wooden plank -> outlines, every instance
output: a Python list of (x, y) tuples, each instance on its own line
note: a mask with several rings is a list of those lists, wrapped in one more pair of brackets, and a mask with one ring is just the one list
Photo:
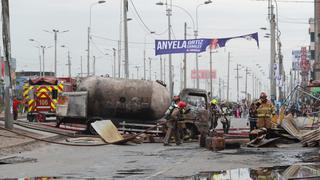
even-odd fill
[(116, 127), (112, 122), (111, 120), (104, 120), (100, 121), (97, 121), (93, 123), (91, 123), (91, 125), (95, 130), (101, 137), (102, 139), (108, 143), (113, 143), (123, 141), (124, 139), (120, 133), (119, 133), (117, 128)]

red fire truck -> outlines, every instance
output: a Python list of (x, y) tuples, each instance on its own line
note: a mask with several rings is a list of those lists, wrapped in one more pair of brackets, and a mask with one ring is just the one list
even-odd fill
[(25, 105), (27, 112), (27, 118), (30, 122), (35, 121), (42, 122), (46, 120), (46, 117), (55, 116), (57, 100), (59, 95), (63, 90), (64, 87), (63, 82), (60, 83), (57, 78), (51, 77), (40, 77), (31, 79), (24, 85), (24, 89), (23, 96), (26, 103)]

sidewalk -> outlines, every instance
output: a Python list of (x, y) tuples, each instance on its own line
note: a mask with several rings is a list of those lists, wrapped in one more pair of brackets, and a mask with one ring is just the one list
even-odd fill
[[(26, 137), (1, 129), (0, 130), (0, 156), (6, 155), (7, 154), (14, 153), (13, 151), (19, 150), (23, 150), (23, 146), (27, 146), (27, 145), (32, 143), (37, 142), (36, 140)], [(57, 136), (56, 134), (39, 131), (22, 127), (18, 125), (14, 125), (13, 131), (37, 138), (44, 139), (53, 138)], [(0, 120), (0, 127), (4, 128), (4, 122)], [(22, 149), (17, 148), (17, 147), (21, 147)]]

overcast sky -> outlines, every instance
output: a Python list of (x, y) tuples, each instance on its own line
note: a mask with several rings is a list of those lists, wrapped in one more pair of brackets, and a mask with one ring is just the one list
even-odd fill
[[(91, 4), (98, 1), (95, 0), (10, 0), (12, 49), (13, 56), (17, 58), (18, 70), (39, 70), (39, 53), (35, 43), (28, 40), (32, 38), (48, 46), (54, 45), (53, 35), (42, 30), (60, 29), (60, 31), (69, 30), (69, 32), (58, 35), (58, 76), (67, 76), (67, 49), (59, 47), (64, 44), (70, 49), (72, 60), (72, 74), (77, 75), (80, 71), (80, 57), (83, 56), (83, 63), (86, 64), (87, 35), (87, 29), (89, 22), (89, 10)], [(267, 1), (240, 0), (213, 0), (213, 3), (199, 7), (198, 19), (199, 29), (199, 37), (208, 38), (219, 38), (237, 36), (259, 31), (260, 47), (258, 49), (255, 42), (239, 39), (229, 41), (225, 48), (218, 49), (213, 56), (213, 68), (217, 70), (218, 77), (226, 81), (227, 69), (227, 54), (231, 51), (231, 86), (232, 98), (236, 97), (235, 67), (237, 63), (250, 68), (261, 80), (263, 84), (268, 84), (269, 65), (270, 39), (264, 38), (264, 34), (270, 31), (259, 30), (261, 26), (269, 28)], [(152, 65), (152, 71), (156, 71), (159, 80), (159, 57), (154, 57), (154, 39), (167, 39), (167, 32), (162, 35), (149, 35), (147, 30), (142, 24), (134, 10), (133, 4), (144, 22), (149, 29), (158, 33), (166, 32), (167, 26), (167, 18), (164, 6), (155, 5), (158, 0), (129, 0), (129, 8), (128, 17), (133, 19), (128, 22), (129, 34), (129, 53), (130, 75), (136, 76), (136, 66), (141, 66), (139, 76), (143, 77), (143, 60), (144, 38), (146, 42), (147, 57), (153, 58)], [(96, 56), (96, 71), (98, 75), (112, 72), (112, 57), (103, 54), (107, 53), (112, 54), (107, 49), (117, 48), (117, 40), (119, 40), (120, 6), (120, 0), (107, 0), (107, 3), (92, 6), (92, 38), (91, 54)], [(309, 45), (308, 19), (313, 16), (313, 1), (296, 2), (298, 1), (278, 1), (279, 19), (279, 26), (283, 48), (285, 67), (287, 74), (291, 64), (291, 50)], [(193, 38), (193, 27), (191, 19), (186, 13), (179, 8), (173, 7), (172, 25), (175, 39), (183, 39), (183, 23), (188, 22), (188, 38)], [(173, 4), (182, 7), (190, 13), (195, 21), (196, 6), (205, 1), (201, 0), (173, 0)], [(173, 55), (173, 63), (175, 67), (174, 78), (176, 83), (175, 90), (177, 94), (179, 87), (180, 74), (179, 70), (183, 55)], [(46, 49), (45, 62), (45, 69), (53, 71), (54, 55), (54, 48)], [(199, 69), (208, 69), (209, 55), (206, 51), (199, 59)], [(195, 66), (195, 54), (188, 54), (188, 77), (190, 72)], [(255, 64), (260, 64), (265, 72), (264, 77)], [(215, 81), (214, 95), (218, 93), (218, 81)], [(244, 90), (244, 77), (240, 83), (240, 89)], [(188, 80), (188, 86), (193, 87), (195, 82)], [(251, 91), (252, 87), (250, 79), (247, 90)], [(201, 81), (201, 88), (206, 88), (205, 83)], [(244, 70), (240, 70), (240, 75), (244, 76)], [(152, 73), (152, 79), (156, 75)]]

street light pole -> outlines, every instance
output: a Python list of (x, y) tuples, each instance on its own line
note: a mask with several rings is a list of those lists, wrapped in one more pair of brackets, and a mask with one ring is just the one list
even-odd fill
[(90, 6), (89, 21), (89, 25), (87, 31), (87, 76), (91, 75), (90, 74), (90, 48), (91, 32), (91, 18), (92, 20), (91, 16), (92, 8), (94, 5), (105, 3), (107, 1), (102, 0), (91, 4)]
[(152, 58), (149, 57), (148, 60), (149, 58), (149, 80), (151, 80), (151, 73), (152, 75), (151, 70), (151, 62)]
[(272, 101), (275, 101), (276, 99), (276, 84), (274, 71), (275, 63), (276, 50), (275, 47), (275, 27), (276, 25), (275, 20), (275, 16), (273, 11), (274, 7), (272, 4), (272, 2), (271, 0), (269, 4), (270, 12), (270, 37), (271, 41), (270, 46), (271, 46), (270, 51), (270, 96)]
[(62, 33), (69, 32), (69, 30), (60, 31), (57, 29), (53, 29), (52, 32), (47, 30), (43, 30), (46, 32), (55, 34), (54, 35), (54, 69), (55, 77), (57, 77), (57, 37), (58, 33)]
[[(183, 88), (186, 88), (187, 86), (187, 63), (186, 65), (187, 59), (187, 55), (188, 54), (184, 53), (183, 66), (183, 74), (184, 72), (183, 77), (184, 77), (183, 80), (184, 81)], [(187, 24), (185, 21), (184, 26), (184, 38), (186, 41), (187, 37)]]
[(230, 79), (230, 52), (228, 52), (228, 65), (227, 80), (227, 101), (229, 101), (229, 89), (230, 85), (229, 87)]
[(144, 46), (143, 57), (143, 61), (144, 67), (143, 68), (144, 72), (144, 76), (143, 77), (145, 81), (146, 77), (146, 39), (147, 35), (152, 34), (156, 33), (154, 32), (156, 31), (150, 31), (150, 32), (145, 34), (144, 39)]
[[(200, 4), (196, 7), (196, 29), (194, 31), (194, 36), (196, 40), (198, 37), (198, 27), (199, 29), (198, 24), (198, 8), (202, 5), (209, 4), (213, 2), (210, 0), (206, 1), (204, 3)], [(198, 77), (199, 69), (198, 54), (197, 52), (196, 55), (196, 70), (197, 74), (196, 83), (196, 88), (199, 89), (199, 75)]]
[[(172, 69), (172, 56), (173, 55), (169, 54), (169, 87), (170, 97), (174, 96), (173, 95), (173, 81), (172, 74), (173, 76)], [(170, 5), (169, 9), (167, 4), (167, 8), (168, 24), (168, 37), (170, 41), (171, 39), (171, 30), (172, 28), (171, 23), (172, 7), (172, 0), (170, 0)]]
[[(212, 77), (212, 47), (210, 44), (210, 64), (209, 62), (210, 70), (210, 76), (209, 74), (210, 82), (210, 95), (212, 96), (213, 91), (213, 87), (211, 86), (213, 86)], [(220, 78), (219, 80), (219, 85), (220, 83)], [(221, 92), (220, 94), (220, 99), (221, 97)], [(220, 86), (219, 89), (220, 91)]]
[(127, 18), (128, 4), (128, 0), (123, 0), (123, 19), (124, 35), (124, 43), (125, 59), (125, 78), (128, 79), (129, 77), (129, 63), (128, 46), (128, 35)]

